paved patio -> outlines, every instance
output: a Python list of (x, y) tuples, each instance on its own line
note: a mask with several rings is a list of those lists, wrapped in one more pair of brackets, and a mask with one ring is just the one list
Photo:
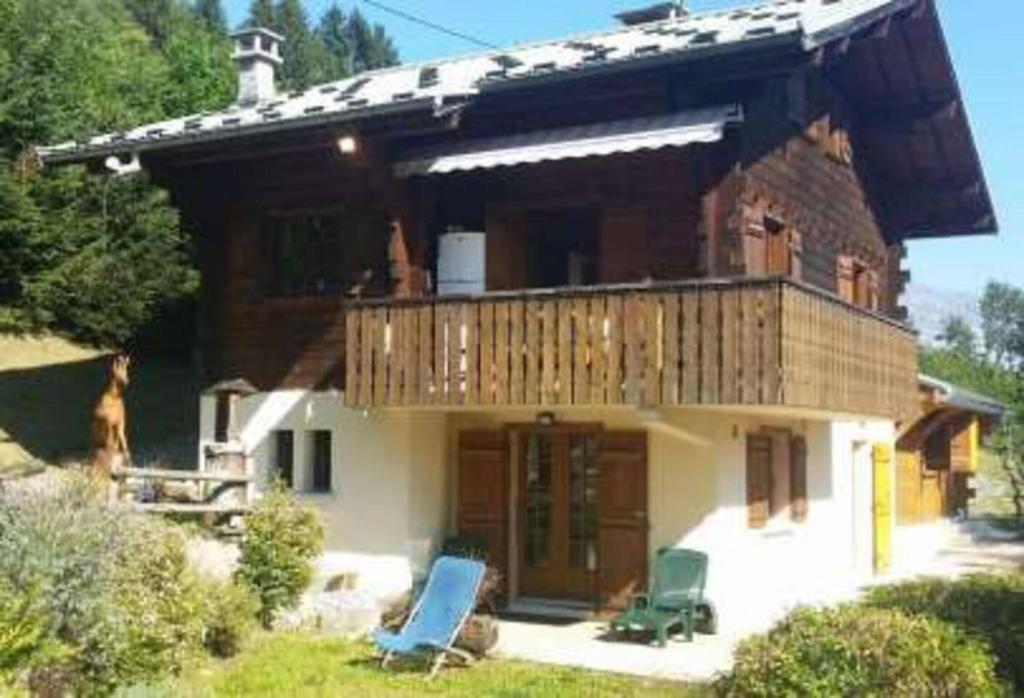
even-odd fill
[[(612, 640), (606, 636), (606, 623), (566, 619), (541, 621), (502, 620), (495, 654), (510, 658), (655, 678), (701, 683), (711, 680), (718, 673), (729, 669), (733, 652), (741, 635), (697, 635), (691, 644), (673, 636), (665, 649), (639, 641)], [(904, 561), (889, 574), (876, 578), (871, 584), (882, 584), (922, 576), (956, 577), (973, 572), (999, 570), (1024, 569), (1024, 542), (977, 521), (963, 524), (943, 523), (900, 532), (895, 559)]]
[(717, 672), (727, 670), (730, 666), (736, 640), (721, 636), (697, 635), (691, 644), (674, 635), (664, 649), (639, 641), (611, 640), (606, 637), (607, 624), (590, 621), (565, 621), (533, 622), (501, 620), (499, 642), (494, 652), (500, 656), (545, 663), (663, 679), (691, 682), (705, 682), (711, 680)]

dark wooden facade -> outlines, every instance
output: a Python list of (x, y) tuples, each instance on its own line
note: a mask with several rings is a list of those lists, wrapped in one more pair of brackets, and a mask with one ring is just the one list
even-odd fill
[[(905, 276), (900, 267), (906, 237), (991, 230), (990, 208), (962, 110), (942, 108), (960, 101), (934, 10), (928, 2), (812, 55), (772, 48), (712, 60), (600, 74), (586, 79), (493, 92), (456, 116), (379, 119), (345, 126), (361, 140), (358, 156), (343, 156), (334, 148), (338, 130), (327, 127), (256, 137), (147, 157), (156, 178), (172, 188), (190, 226), (198, 231), (203, 273), (203, 353), (209, 379), (243, 376), (263, 390), (285, 387), (345, 390), (349, 405), (436, 405), (438, 391), (469, 404), (615, 404), (768, 404), (896, 416), (913, 393), (916, 368), (911, 336), (889, 321), (904, 318), (898, 300)], [(661, 114), (690, 107), (741, 104), (745, 121), (715, 144), (412, 179), (395, 179), (391, 166), (416, 148), (479, 137)], [(611, 293), (565, 288), (540, 300), (527, 295), (458, 302), (430, 299), (438, 236), (451, 226), (486, 231), (488, 292), (514, 292), (538, 286), (530, 271), (529, 239), (536, 217), (569, 210), (588, 217), (593, 229), (594, 285), (788, 277), (795, 285), (767, 281), (759, 287), (798, 305), (750, 314), (743, 287)], [(358, 245), (361, 259), (347, 259), (346, 289), (300, 297), (273, 297), (266, 292), (266, 226), (271, 217), (338, 208), (379, 213), (381, 223)], [(484, 375), (489, 354), (498, 362), (528, 346), (532, 305), (554, 316), (551, 327), (575, 337), (621, 304), (625, 336), (643, 336), (639, 349), (623, 343), (621, 359), (554, 335), (557, 352), (579, 352), (584, 361), (539, 358), (533, 384), (525, 363), (520, 387), (510, 365), (507, 391), (497, 379), (476, 379), (456, 389), (436, 384), (437, 361), (446, 363), (449, 377)], [(425, 348), (425, 317), (429, 316), (432, 378), (390, 379), (397, 351), (403, 351), (398, 375), (405, 376), (410, 349), (394, 343), (413, 341), (405, 319), (416, 315), (417, 353)], [(457, 355), (438, 348), (438, 326), (449, 327), (448, 313), (468, 314), (474, 340)], [(702, 315), (700, 335), (688, 335), (686, 302), (715, 297), (715, 313)], [(631, 352), (655, 352), (657, 371), (630, 383)], [(751, 372), (744, 351), (768, 357), (769, 346), (780, 355)], [(690, 394), (686, 372), (715, 375)], [(572, 372), (545, 392), (544, 371)], [(844, 362), (878, 369), (871, 379), (843, 368)], [(815, 328), (841, 328), (833, 339), (819, 343)], [(646, 323), (658, 326), (656, 335), (633, 331)], [(689, 341), (697, 342), (699, 358), (687, 357)], [(373, 270), (371, 283), (358, 283), (358, 273)], [(595, 372), (601, 372), (605, 392), (597, 395)], [(809, 325), (796, 319), (806, 301)], [(610, 371), (622, 369), (624, 382), (618, 385)], [(785, 330), (811, 327), (796, 339)], [(582, 387), (575, 372), (590, 376)]]

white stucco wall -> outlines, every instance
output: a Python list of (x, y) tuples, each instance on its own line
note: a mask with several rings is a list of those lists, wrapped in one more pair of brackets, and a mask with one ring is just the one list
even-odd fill
[[(259, 481), (268, 482), (274, 458), (273, 430), (289, 429), (294, 432), (294, 485), (304, 499), (318, 507), (325, 525), (325, 553), (320, 566), (322, 580), (344, 573), (357, 573), (356, 586), (385, 600), (409, 589), (413, 575), (423, 574), (447, 531), (450, 483), (446, 462), (446, 417), (438, 412), (380, 411), (367, 414), (344, 406), (341, 393), (283, 390), (249, 396), (241, 402), (239, 420), (240, 435), (253, 457)], [(310, 483), (307, 431), (329, 429), (332, 433), (332, 490), (328, 493), (308, 493)], [(204, 396), (200, 408), (201, 438), (213, 438), (215, 401)]]
[[(602, 422), (609, 429), (646, 429), (649, 433), (649, 559), (664, 546), (692, 547), (710, 553), (708, 596), (717, 604), (723, 632), (741, 633), (764, 628), (798, 603), (830, 602), (848, 597), (872, 576), (872, 445), (894, 442), (892, 422), (784, 417), (767, 412), (684, 409), (645, 411), (625, 407), (599, 410), (575, 409), (555, 411), (559, 421)], [(260, 475), (268, 474), (273, 448), (272, 429), (294, 430), (296, 486), (304, 489), (305, 430), (332, 429), (332, 493), (303, 495), (321, 510), (328, 533), (323, 575), (358, 572), (358, 586), (383, 598), (405, 591), (414, 575), (422, 574), (444, 535), (455, 528), (457, 434), (459, 430), (533, 421), (535, 410), (507, 410), (447, 413), (404, 410), (364, 412), (345, 408), (340, 394), (281, 391), (246, 398), (241, 405), (241, 438), (252, 449)], [(748, 526), (746, 496), (746, 432), (775, 426), (805, 435), (808, 446), (808, 519), (799, 525), (782, 515), (758, 531)], [(200, 411), (204, 439), (213, 433), (213, 400), (205, 397)]]

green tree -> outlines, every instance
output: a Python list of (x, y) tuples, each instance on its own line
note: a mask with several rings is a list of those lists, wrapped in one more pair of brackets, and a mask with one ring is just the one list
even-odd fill
[(253, 0), (250, 6), (249, 15), (245, 25), (252, 27), (275, 28), (277, 24), (273, 0)]
[(203, 23), (208, 30), (218, 35), (227, 35), (227, 20), (221, 0), (196, 0), (194, 11), (196, 15)]
[(307, 15), (301, 0), (279, 0), (275, 10), (276, 25), (272, 27), (286, 38), (282, 46), (283, 64), (279, 73), (279, 78), (282, 88), (289, 90), (300, 90), (326, 80), (325, 65), (327, 61), (323, 45), (311, 31)]
[(1024, 290), (1005, 283), (991, 282), (986, 287), (981, 301), (982, 327), (985, 348), (995, 363), (1000, 364), (1024, 358)]
[[(210, 33), (190, 13), (181, 13), (169, 24), (161, 46), (143, 28), (123, 0), (97, 0), (70, 3), (63, 0), (0, 0), (0, 259), (0, 325), (4, 330), (53, 329), (102, 343), (124, 342), (163, 305), (194, 293), (196, 282), (187, 236), (180, 231), (178, 217), (164, 193), (149, 186), (144, 178), (122, 181), (89, 174), (82, 168), (53, 168), (36, 174), (24, 155), (32, 144), (51, 143), (222, 105), (231, 98), (233, 78), (227, 41)], [(9, 166), (18, 161), (16, 174)], [(139, 2), (136, 12), (148, 7)]]
[(381, 24), (371, 25), (356, 8), (349, 17), (349, 33), (352, 56), (352, 72), (356, 73), (395, 65), (399, 62), (397, 50)]
[(951, 316), (945, 322), (944, 327), (938, 338), (943, 344), (952, 350), (964, 356), (973, 357), (976, 351), (976, 344), (977, 340), (973, 329), (965, 319), (959, 316)]
[(352, 72), (353, 56), (348, 17), (338, 4), (334, 1), (322, 16), (316, 32), (317, 38), (323, 45), (327, 57), (326, 72), (327, 79), (336, 80), (349, 76)]

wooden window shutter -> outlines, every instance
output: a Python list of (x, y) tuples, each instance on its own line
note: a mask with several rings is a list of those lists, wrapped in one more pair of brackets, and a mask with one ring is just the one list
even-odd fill
[(880, 304), (880, 277), (876, 270), (870, 270), (866, 272), (868, 289), (867, 298), (867, 308), (871, 310), (878, 311)]
[(791, 439), (790, 452), (790, 478), (791, 514), (793, 521), (802, 522), (806, 521), (808, 512), (807, 471), (807, 445), (806, 438), (801, 435), (796, 435)]
[(856, 278), (855, 263), (852, 257), (845, 255), (839, 255), (837, 262), (837, 293), (843, 300), (851, 304), (855, 302), (856, 292)]
[(743, 251), (747, 276), (760, 276), (768, 273), (768, 235), (764, 223), (764, 210), (758, 206), (744, 205), (743, 210), (743, 227), (744, 231), (743, 240)]
[(801, 231), (791, 227), (788, 232), (789, 234), (790, 256), (790, 276), (795, 279), (802, 279), (803, 250)]
[(761, 434), (748, 434), (746, 446), (746, 469), (747, 491), (748, 523), (751, 528), (761, 528), (766, 525), (770, 515), (770, 502), (772, 455), (772, 437)]

